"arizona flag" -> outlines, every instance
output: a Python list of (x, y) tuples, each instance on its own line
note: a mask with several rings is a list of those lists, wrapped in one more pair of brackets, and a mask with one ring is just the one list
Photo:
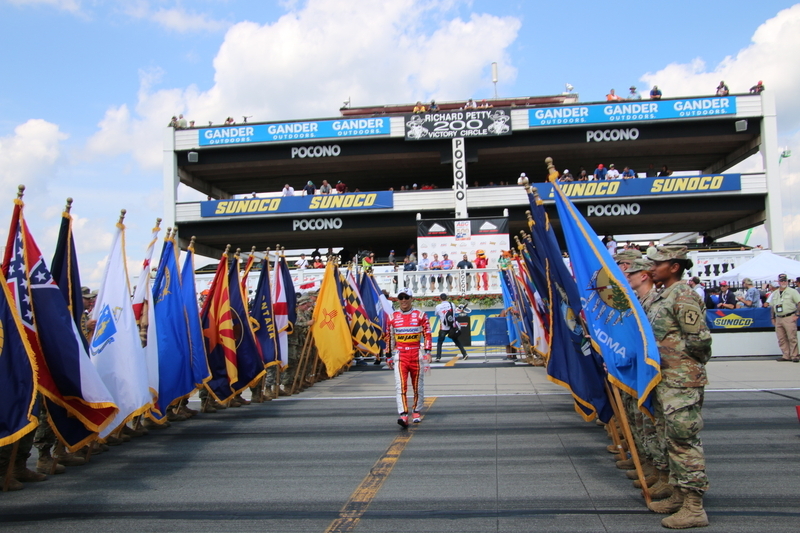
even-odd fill
[(130, 419), (149, 410), (152, 402), (144, 353), (131, 302), (124, 246), (124, 226), (120, 220), (117, 227), (92, 316), (97, 322), (94, 334), (90, 342), (90, 355), (95, 366), (119, 408), (119, 412), (113, 422), (99, 434), (103, 438)]
[(34, 354), (26, 342), (24, 328), (12, 305), (13, 298), (4, 279), (0, 273), (0, 282), (3, 286), (0, 292), (0, 362), (0, 446), (12, 444), (37, 427), (38, 421), (33, 412), (36, 395), (36, 379)]
[(221, 258), (207, 298), (201, 312), (201, 321), (206, 349), (208, 365), (211, 372), (211, 378), (206, 384), (207, 389), (212, 393), (217, 400), (223, 402), (233, 397), (235, 393), (230, 385), (239, 379), (238, 374), (236, 344), (230, 299), (230, 292), (228, 272), (229, 268), (229, 260), (227, 250)]
[(63, 417), (58, 420), (67, 420), (70, 415), (83, 424), (85, 431), (71, 423), (66, 426), (54, 423), (54, 429), (62, 441), (74, 451), (94, 439), (94, 435), (110, 424), (117, 412), (115, 401), (91, 364), (82, 337), (58, 286), (54, 281), (35, 242), (29, 232), (23, 216), (23, 201), (16, 199), (2, 269), (12, 294), (28, 341), (36, 358), (38, 388), (54, 411), (64, 409)]
[(326, 266), (318, 297), (313, 313), (313, 322), (311, 329), (320, 359), (324, 362), (329, 377), (333, 377), (337, 371), (352, 360), (353, 352), (353, 346), (350, 330), (341, 303), (338, 286), (338, 273), (333, 261), (329, 261)]
[(578, 287), (582, 297), (584, 315), (590, 329), (592, 339), (602, 355), (607, 367), (610, 381), (637, 399), (639, 407), (651, 412), (650, 394), (660, 380), (660, 356), (652, 328), (640, 303), (624, 275), (604, 246), (598, 246), (599, 242), (593, 230), (571, 202), (563, 193), (558, 185), (554, 184), (556, 205), (569, 252)]

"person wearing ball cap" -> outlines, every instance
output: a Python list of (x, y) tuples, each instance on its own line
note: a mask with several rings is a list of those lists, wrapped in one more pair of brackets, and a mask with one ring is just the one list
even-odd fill
[(800, 362), (800, 358), (798, 354), (797, 327), (796, 323), (800, 309), (800, 293), (789, 286), (789, 277), (785, 274), (779, 274), (778, 279), (778, 289), (773, 292), (769, 299), (771, 311), (772, 322), (775, 327), (778, 343), (783, 356), (777, 360), (783, 362), (789, 361)]
[(421, 422), (421, 411), (424, 400), (424, 364), (430, 362), (432, 343), (429, 319), (425, 312), (413, 307), (413, 291), (405, 286), (398, 293), (399, 309), (392, 314), (389, 325), (389, 337), (392, 356), (387, 360), (388, 366), (394, 369), (397, 407), (399, 416), (397, 422), (401, 427), (407, 427), (409, 419), (409, 408), (407, 395), (408, 383), (410, 379), (413, 392), (412, 419), (415, 424)]

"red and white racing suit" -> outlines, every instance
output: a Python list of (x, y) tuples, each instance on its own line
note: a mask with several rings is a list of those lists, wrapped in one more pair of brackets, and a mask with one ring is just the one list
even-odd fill
[[(407, 398), (407, 391), (408, 379), (410, 376), (414, 397), (413, 411), (419, 413), (422, 407), (424, 399), (424, 389), (422, 365), (424, 353), (429, 354), (432, 346), (429, 320), (425, 312), (415, 309), (405, 312), (398, 310), (393, 313), (390, 323), (390, 335), (394, 364), (398, 413), (405, 414), (409, 413)], [(425, 352), (421, 353), (421, 345)]]

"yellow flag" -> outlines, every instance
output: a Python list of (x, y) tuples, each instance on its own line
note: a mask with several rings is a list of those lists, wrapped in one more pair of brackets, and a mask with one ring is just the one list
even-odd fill
[(319, 355), (326, 367), (327, 372), (330, 378), (352, 359), (353, 349), (351, 334), (339, 296), (335, 272), (336, 268), (331, 260), (326, 267), (313, 315), (313, 322), (311, 329)]

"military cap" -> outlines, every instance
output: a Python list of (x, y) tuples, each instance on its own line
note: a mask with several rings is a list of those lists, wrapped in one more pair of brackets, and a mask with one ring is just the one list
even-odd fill
[(653, 256), (648, 255), (648, 258), (653, 261), (683, 260), (689, 259), (687, 254), (688, 250), (686, 246), (662, 246), (657, 248), (657, 252)]
[(624, 250), (614, 255), (614, 261), (618, 263), (621, 261), (625, 261), (629, 262), (637, 259), (641, 259), (643, 256), (642, 252), (638, 250)]
[(788, 276), (785, 274), (780, 274), (778, 277), (778, 281), (783, 282), (788, 282)]
[(98, 290), (92, 291), (89, 287), (85, 286), (81, 287), (82, 298), (91, 299), (96, 298), (98, 293)]
[(301, 304), (308, 303), (313, 301), (313, 297), (311, 293), (304, 293), (299, 296), (297, 300), (297, 304)]
[(652, 261), (648, 259), (644, 258), (638, 258), (633, 260), (626, 270), (626, 273), (632, 273), (642, 271), (648, 271), (652, 270), (654, 265)]

